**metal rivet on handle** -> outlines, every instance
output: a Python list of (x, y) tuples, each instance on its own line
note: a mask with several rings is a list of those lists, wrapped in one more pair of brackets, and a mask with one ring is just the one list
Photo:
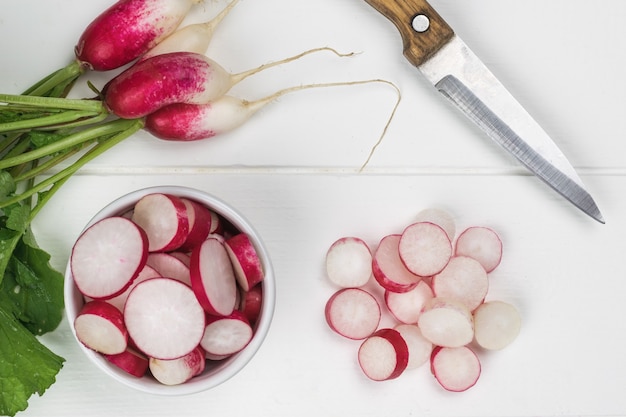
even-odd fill
[(425, 15), (421, 14), (414, 16), (412, 23), (412, 28), (417, 32), (422, 33), (427, 31), (430, 25), (430, 21), (428, 17)]

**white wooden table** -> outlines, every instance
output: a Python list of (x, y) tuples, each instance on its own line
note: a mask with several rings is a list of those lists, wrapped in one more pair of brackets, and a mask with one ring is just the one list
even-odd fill
[[(23, 416), (301, 416), (626, 416), (626, 262), (626, 157), (625, 124), (626, 4), (623, 0), (525, 0), (431, 0), (436, 8), (547, 130), (576, 167), (604, 214), (606, 226), (591, 220), (530, 175), (446, 103), (402, 57), (400, 39), (394, 27), (362, 0), (242, 0), (218, 31), (207, 54), (235, 73), (321, 45), (361, 53), (349, 59), (321, 53), (250, 78), (232, 91), (242, 98), (254, 99), (292, 85), (377, 78), (393, 81), (402, 91), (402, 103), (381, 145), (365, 171), (357, 172), (385, 124), (396, 98), (393, 90), (383, 84), (304, 91), (280, 98), (240, 129), (222, 137), (194, 143), (167, 143), (139, 133), (87, 166), (63, 187), (35, 221), (34, 228), (39, 244), (52, 254), (53, 265), (63, 271), (73, 242), (86, 222), (106, 203), (127, 192), (151, 185), (178, 184), (206, 190), (239, 208), (256, 225), (272, 255), (277, 277), (277, 304), (272, 328), (263, 347), (244, 370), (218, 388), (191, 396), (162, 398), (136, 392), (100, 373), (80, 352), (66, 321), (41, 341), (67, 360), (54, 385), (41, 397), (34, 396)], [(358, 235), (374, 245), (381, 236), (406, 226), (420, 209), (444, 207), (456, 216), (458, 229), (474, 224), (491, 226), (501, 233), (506, 251), (502, 263), (493, 275), (490, 296), (514, 303), (523, 314), (523, 329), (516, 343), (502, 351), (481, 356), (484, 371), (478, 384), (466, 393), (452, 394), (440, 389), (425, 366), (386, 383), (368, 381), (356, 365), (356, 345), (330, 332), (323, 318), (324, 303), (334, 290), (324, 277), (323, 258), (329, 244), (342, 235)], [(0, 16), (0, 92), (16, 93), (40, 77), (70, 61), (75, 41), (88, 21), (111, 4), (111, 0), (2, 0)], [(206, 20), (226, 3), (208, 0), (188, 21)], [(104, 78), (90, 77), (97, 84)]]

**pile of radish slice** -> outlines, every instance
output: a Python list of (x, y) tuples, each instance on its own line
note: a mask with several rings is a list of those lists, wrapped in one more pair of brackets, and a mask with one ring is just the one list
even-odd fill
[[(507, 346), (519, 335), (522, 320), (517, 309), (509, 303), (497, 300), (486, 300), (489, 287), (489, 274), (499, 265), (502, 258), (502, 242), (498, 234), (490, 227), (472, 226), (457, 235), (455, 221), (446, 210), (428, 209), (419, 213), (415, 222), (407, 226), (401, 233), (384, 236), (374, 250), (361, 238), (352, 236), (339, 238), (329, 248), (326, 255), (326, 271), (328, 279), (338, 289), (328, 300), (325, 307), (326, 322), (333, 331), (348, 339), (362, 341), (358, 350), (358, 362), (365, 375), (372, 380), (381, 381), (397, 378), (408, 369), (413, 369), (429, 363), (432, 374), (444, 389), (455, 392), (465, 391), (475, 385), (482, 371), (477, 350), (499, 350)], [(379, 327), (385, 315), (392, 319), (393, 326)]]
[(262, 302), (263, 265), (249, 236), (237, 230), (219, 215), (204, 205), (191, 199), (163, 193), (152, 193), (142, 197), (128, 212), (97, 221), (81, 234), (72, 248), (70, 266), (74, 283), (86, 301), (73, 323), (77, 339), (88, 348), (100, 353), (111, 363), (133, 376), (151, 375), (164, 385), (176, 385), (186, 382), (203, 372), (208, 362), (222, 360), (244, 349), (253, 337)]

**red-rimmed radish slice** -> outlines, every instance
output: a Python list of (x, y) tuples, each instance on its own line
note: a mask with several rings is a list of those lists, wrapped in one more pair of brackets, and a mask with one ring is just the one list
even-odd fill
[(500, 350), (512, 343), (517, 337), (521, 329), (521, 318), (517, 309), (511, 304), (501, 301), (494, 300), (483, 303), (474, 311), (474, 321), (475, 339), (479, 346), (489, 350)]
[(148, 279), (160, 277), (162, 276), (153, 268), (145, 264), (141, 271), (128, 288), (122, 293), (112, 298), (104, 300), (108, 303), (112, 304), (122, 312), (128, 295), (137, 284)]
[(454, 256), (443, 270), (432, 278), (432, 288), (436, 297), (451, 298), (462, 302), (472, 311), (478, 307), (484, 300), (489, 288), (489, 281), (487, 273), (479, 262), (474, 259), (463, 256)]
[(122, 313), (115, 307), (103, 301), (96, 300), (86, 303), (81, 309), (74, 321), (74, 327), (78, 340), (87, 347), (97, 352), (105, 354), (115, 354), (123, 352), (127, 348), (128, 342), (128, 334)]
[(153, 193), (142, 197), (135, 205), (132, 218), (133, 221), (146, 231), (148, 238), (150, 252), (165, 252), (175, 250), (181, 246), (185, 241), (189, 232), (189, 225), (186, 206), (180, 198), (172, 195), (160, 193)]
[(225, 241), (225, 248), (226, 248), (232, 263), (237, 281), (243, 290), (247, 291), (263, 280), (264, 274), (262, 264), (255, 247), (247, 234), (240, 233), (231, 237)]
[(422, 278), (414, 274), (406, 268), (399, 255), (399, 244), (401, 235), (397, 234), (392, 234), (382, 238), (374, 254), (372, 262), (372, 273), (376, 280), (384, 289), (395, 292), (406, 292), (416, 287)]
[(157, 381), (165, 385), (178, 385), (186, 382), (195, 376), (198, 375), (204, 371), (206, 362), (204, 351), (198, 346), (187, 354), (179, 358), (168, 360), (149, 358), (149, 368), (151, 373)]
[(235, 310), (230, 316), (224, 317), (209, 317), (206, 325), (204, 334), (201, 341), (201, 345), (207, 354), (218, 356), (231, 355), (240, 351), (248, 345), (253, 335), (253, 330), (246, 318), (241, 312)]
[(345, 288), (359, 287), (365, 285), (369, 280), (372, 274), (372, 254), (370, 249), (366, 242), (359, 238), (355, 237), (344, 237), (335, 241), (328, 250), (326, 256), (326, 270), (329, 280), (340, 287)]
[(203, 308), (210, 314), (221, 316), (228, 316), (233, 312), (237, 298), (237, 287), (235, 275), (228, 253), (222, 241), (210, 237), (192, 251), (190, 268), (192, 289)]
[(363, 339), (373, 334), (376, 330), (380, 322), (382, 313), (379, 304), (374, 296), (365, 290), (357, 288), (344, 288), (334, 293), (327, 302), (325, 308), (325, 315), (327, 323), (331, 329), (340, 335), (350, 339), (358, 340)]
[(419, 317), (418, 323), (423, 335), (435, 345), (447, 347), (457, 347), (465, 345), (471, 342), (474, 336), (473, 318), (469, 309), (462, 303), (455, 300), (435, 297), (428, 302)]
[(254, 326), (260, 314), (262, 307), (263, 296), (262, 289), (262, 285), (259, 284), (253, 287), (248, 291), (244, 291), (241, 295), (241, 300), (239, 309), (247, 318), (250, 324)]
[(385, 328), (377, 331), (365, 340), (361, 345), (358, 352), (358, 362), (365, 375), (369, 378), (375, 381), (383, 381), (393, 379), (399, 377), (407, 367), (409, 356), (409, 352), (407, 344), (399, 332), (393, 329)]
[(175, 279), (191, 286), (190, 271), (189, 266), (184, 263), (184, 261), (170, 253), (159, 252), (149, 253), (146, 264), (154, 269), (163, 277)]
[(440, 272), (448, 263), (452, 254), (452, 245), (447, 233), (439, 226), (433, 223), (427, 222), (418, 222), (410, 225), (402, 232), (401, 238), (399, 244), (399, 254), (406, 267), (414, 274), (425, 277), (434, 275)]
[(429, 208), (423, 210), (418, 213), (416, 217), (416, 221), (421, 222), (428, 222), (433, 223), (441, 227), (446, 232), (448, 236), (451, 241), (455, 238), (456, 234), (456, 224), (454, 219), (452, 215), (447, 211), (443, 209), (437, 208)]
[(211, 219), (211, 223), (210, 234), (219, 234), (223, 233), (223, 223), (224, 223), (220, 215), (218, 215), (215, 211), (211, 210), (210, 211)]
[(210, 210), (205, 206), (195, 201), (185, 198), (180, 198), (186, 206), (189, 225), (189, 232), (185, 241), (181, 246), (179, 250), (189, 251), (206, 239), (211, 231), (212, 216)]
[(398, 293), (389, 291), (385, 291), (384, 298), (387, 308), (395, 319), (402, 323), (409, 324), (416, 324), (425, 304), (434, 297), (432, 289), (426, 282), (421, 280), (416, 287), (409, 291), (404, 293)]
[(139, 378), (145, 375), (149, 367), (149, 361), (147, 357), (131, 348), (127, 348), (126, 350), (118, 354), (104, 355), (105, 359), (125, 372)]
[(132, 282), (144, 266), (148, 255), (148, 240), (144, 231), (128, 219), (121, 217), (108, 217), (97, 222), (85, 230), (79, 237), (73, 247), (70, 260), (70, 267), (74, 281), (78, 289), (83, 295), (95, 299), (102, 299), (111, 298), (123, 292)]
[(399, 324), (394, 327), (401, 335), (407, 344), (409, 355), (407, 369), (414, 369), (419, 367), (428, 362), (433, 349), (433, 344), (422, 335), (421, 331), (417, 325), (409, 324)]
[(481, 374), (481, 365), (478, 357), (469, 347), (465, 346), (454, 348), (436, 347), (431, 356), (431, 371), (441, 386), (448, 391), (457, 392), (465, 391), (475, 385)]
[(154, 278), (140, 283), (130, 293), (125, 304), (124, 317), (129, 334), (137, 348), (150, 357), (160, 359), (173, 359), (181, 357), (189, 353), (199, 344), (203, 334), (205, 325), (205, 313), (190, 287), (176, 280), (168, 278)]
[(488, 273), (494, 270), (500, 264), (502, 256), (503, 248), (502, 242), (498, 234), (492, 228), (475, 226), (466, 229), (461, 233), (457, 239), (455, 247), (455, 254), (458, 256), (466, 256), (478, 260)]

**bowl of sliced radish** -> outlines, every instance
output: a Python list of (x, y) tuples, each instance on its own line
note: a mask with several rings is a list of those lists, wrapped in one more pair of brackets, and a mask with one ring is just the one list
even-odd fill
[(97, 367), (116, 380), (137, 390), (160, 395), (185, 395), (207, 390), (227, 381), (247, 365), (261, 346), (270, 328), (275, 306), (275, 280), (268, 252), (255, 228), (234, 208), (218, 198), (199, 190), (177, 186), (160, 186), (138, 190), (120, 197), (98, 212), (83, 229), (72, 248), (65, 274), (65, 292), (66, 314), (75, 338), (83, 352)]

